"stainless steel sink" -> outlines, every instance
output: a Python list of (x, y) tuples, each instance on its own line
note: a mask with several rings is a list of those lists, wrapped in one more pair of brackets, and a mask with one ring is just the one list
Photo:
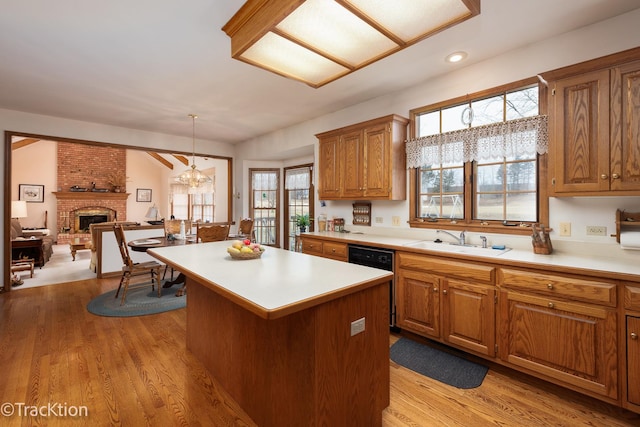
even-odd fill
[(494, 257), (499, 256), (511, 250), (511, 248), (500, 249), (484, 248), (480, 246), (465, 244), (467, 245), (462, 245), (444, 242), (437, 242), (425, 240), (423, 241), (414, 242), (403, 245), (405, 246), (420, 249), (452, 253), (456, 253), (474, 255), (489, 257)]

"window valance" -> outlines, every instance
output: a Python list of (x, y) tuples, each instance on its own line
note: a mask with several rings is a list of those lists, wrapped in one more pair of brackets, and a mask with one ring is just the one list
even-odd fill
[(285, 188), (288, 190), (310, 189), (310, 177), (311, 175), (309, 167), (303, 167), (301, 168), (289, 169), (285, 171)]
[(512, 120), (504, 122), (480, 126), (408, 140), (406, 146), (407, 168), (417, 168), (425, 166), (476, 161), (498, 160), (507, 157), (511, 158), (530, 157), (548, 152), (548, 133), (547, 116), (542, 115)]

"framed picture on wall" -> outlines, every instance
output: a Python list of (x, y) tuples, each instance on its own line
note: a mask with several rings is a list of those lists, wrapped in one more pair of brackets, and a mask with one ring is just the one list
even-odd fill
[(150, 189), (137, 189), (136, 197), (136, 201), (139, 202), (151, 202), (152, 198), (152, 190)]
[(19, 200), (30, 202), (44, 203), (44, 185), (19, 184)]

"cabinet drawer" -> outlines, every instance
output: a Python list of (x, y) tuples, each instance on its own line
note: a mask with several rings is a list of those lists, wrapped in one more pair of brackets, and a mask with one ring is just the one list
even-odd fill
[(322, 243), (322, 252), (324, 256), (346, 261), (348, 257), (348, 252), (347, 245), (343, 243), (330, 242), (326, 241)]
[(398, 267), (403, 268), (427, 272), (428, 273), (471, 280), (475, 282), (485, 282), (493, 284), (495, 275), (496, 267), (440, 259), (438, 258), (399, 252), (397, 257)]
[(302, 238), (302, 249), (303, 253), (323, 256), (323, 242), (319, 240), (310, 239), (306, 238)]
[(520, 289), (558, 298), (566, 298), (574, 300), (596, 303), (611, 306), (616, 306), (616, 284), (609, 282), (575, 278), (531, 272), (507, 269), (500, 269), (498, 276), (499, 284), (501, 287)]
[(640, 310), (640, 286), (625, 286), (625, 293), (624, 297), (625, 303), (625, 308), (633, 310)]

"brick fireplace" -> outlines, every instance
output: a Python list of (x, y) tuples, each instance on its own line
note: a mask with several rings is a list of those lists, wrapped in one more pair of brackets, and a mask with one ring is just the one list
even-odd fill
[[(108, 176), (119, 172), (126, 174), (126, 149), (62, 142), (58, 142), (58, 168), (57, 173), (58, 191), (54, 193), (57, 199), (56, 215), (58, 231), (57, 244), (65, 244), (77, 237), (89, 237), (88, 229), (90, 222), (119, 221), (126, 221), (126, 204), (129, 193), (125, 192), (112, 192)], [(73, 186), (88, 190), (86, 191), (70, 191)], [(92, 188), (103, 189), (104, 192), (91, 191)]]

